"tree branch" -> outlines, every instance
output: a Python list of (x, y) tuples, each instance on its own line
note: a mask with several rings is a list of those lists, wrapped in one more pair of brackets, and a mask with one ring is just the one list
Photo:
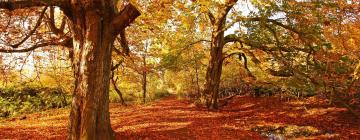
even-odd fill
[(111, 71), (117, 70), (116, 69), (120, 66), (121, 66), (124, 61), (125, 60), (122, 60), (116, 64), (112, 66)]
[(124, 9), (119, 13), (115, 16), (112, 22), (112, 23), (114, 30), (114, 34), (116, 35), (120, 33), (126, 27), (130, 25), (137, 17), (141, 15), (140, 10), (139, 12), (137, 8), (136, 10), (136, 7), (129, 3), (130, 4), (126, 5)]
[(67, 47), (72, 46), (71, 43), (72, 45), (72, 40), (71, 38), (68, 38), (64, 39), (65, 40), (59, 42), (52, 40), (39, 44), (36, 44), (30, 47), (22, 49), (4, 49), (0, 48), (0, 52), (3, 53), (21, 53), (28, 52), (34, 50), (38, 48), (54, 45), (62, 46)]
[[(238, 0), (230, 0), (226, 3), (225, 7), (226, 6), (223, 10), (225, 11), (222, 11), (217, 24), (221, 24), (225, 21), (228, 14), (228, 13), (232, 7), (236, 4)], [(219, 31), (218, 33), (220, 33)]]
[(55, 6), (64, 7), (69, 4), (70, 4), (70, 0), (1, 0), (0, 3), (0, 9), (5, 9), (10, 10), (21, 9), (33, 7), (46, 6)]
[(115, 81), (114, 76), (114, 72), (112, 72), (111, 77), (110, 79), (115, 91), (116, 91), (119, 96), (121, 100), (122, 105), (125, 105), (126, 107), (126, 104), (123, 98), (122, 93), (119, 88), (118, 89), (116, 82), (117, 82), (117, 78)]
[(55, 22), (54, 11), (55, 13), (54, 8), (52, 5), (50, 8), (49, 18), (48, 16), (46, 22), (49, 27), (51, 31), (52, 32), (57, 35), (62, 35), (64, 34), (63, 30), (65, 26), (65, 17), (62, 18), (62, 20), (60, 28), (57, 28), (55, 24)]
[(192, 42), (186, 45), (186, 46), (190, 46), (201, 42), (210, 42), (211, 44), (211, 41), (209, 40), (203, 39), (199, 39), (201, 40), (198, 40), (194, 42)]
[[(223, 57), (222, 60), (223, 61), (228, 58), (235, 55), (239, 55), (239, 56), (243, 53), (241, 52), (234, 52), (229, 54), (228, 54)], [(238, 57), (240, 58), (242, 57)], [(240, 60), (241, 60), (242, 59), (240, 59)]]
[(256, 78), (251, 72), (248, 67), (248, 61), (246, 55), (243, 53), (239, 55), (239, 59), (242, 57), (244, 61), (244, 68), (245, 68), (247, 72), (250, 77)]
[(36, 32), (37, 28), (41, 25), (43, 17), (44, 17), (47, 7), (45, 7), (42, 11), (39, 18), (38, 19), (34, 27), (29, 33), (29, 34), (26, 35), (25, 38), (24, 38), (19, 42), (15, 44), (12, 45), (8, 45), (11, 46), (13, 48), (17, 48), (22, 44), (32, 35)]
[(204, 39), (200, 39), (200, 40), (195, 41), (188, 44), (184, 47), (178, 52), (180, 54), (184, 51), (191, 47), (192, 45), (202, 42), (210, 42), (211, 44), (211, 41), (209, 40)]
[(126, 39), (125, 29), (123, 29), (120, 33), (120, 38), (118, 38), (119, 43), (120, 43), (123, 50), (126, 55), (129, 55), (130, 50)]
[(115, 53), (121, 56), (122, 56), (122, 52), (117, 48), (114, 46), (113, 47), (113, 51), (115, 51)]
[(225, 31), (235, 24), (235, 23), (239, 22), (254, 21), (264, 21), (275, 24), (276, 25), (293, 32), (299, 35), (303, 34), (302, 32), (288, 25), (286, 25), (276, 20), (272, 19), (263, 18), (259, 17), (254, 17), (250, 18), (244, 17), (239, 17), (232, 22), (223, 28), (223, 29), (217, 32)]
[(255, 44), (250, 41), (243, 38), (237, 36), (233, 34), (231, 34), (226, 36), (225, 36), (224, 40), (225, 44), (232, 42), (237, 42), (242, 43), (253, 48), (259, 49), (268, 52), (277, 51), (290, 52), (294, 52), (295, 50), (300, 51), (307, 53), (308, 53), (311, 51), (308, 49), (296, 47), (269, 47), (265, 45), (259, 45)]
[(231, 53), (227, 55), (224, 57), (223, 57), (222, 61), (223, 61), (228, 58), (235, 55), (238, 55), (238, 57), (240, 61), (244, 60), (244, 67), (246, 70), (248, 74), (248, 76), (252, 77), (256, 78), (255, 77), (251, 72), (248, 67), (248, 60), (245, 54), (246, 53), (240, 52), (235, 52)]
[(209, 18), (212, 25), (215, 24), (215, 18), (213, 14), (212, 14), (210, 10), (209, 9), (208, 13), (207, 13)]

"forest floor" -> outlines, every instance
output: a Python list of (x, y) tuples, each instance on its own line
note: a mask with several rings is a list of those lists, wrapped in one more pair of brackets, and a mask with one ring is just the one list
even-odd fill
[[(344, 108), (338, 108), (327, 105), (324, 101), (314, 98), (310, 98), (300, 101), (280, 101), (275, 97), (262, 97), (258, 98), (247, 96), (235, 96), (228, 105), (217, 111), (209, 111), (202, 107), (198, 107), (186, 100), (177, 100), (175, 96), (169, 96), (147, 105), (134, 105), (125, 107), (118, 104), (111, 104), (110, 107), (112, 128), (116, 133), (117, 139), (152, 139), (156, 140), (165, 139), (182, 139), (186, 140), (201, 139), (211, 140), (238, 139), (280, 139), (284, 137), (294, 139), (360, 139), (360, 120), (355, 118)], [(65, 139), (67, 131), (68, 117), (69, 109), (55, 109), (47, 111), (14, 118), (0, 120), (0, 139)]]

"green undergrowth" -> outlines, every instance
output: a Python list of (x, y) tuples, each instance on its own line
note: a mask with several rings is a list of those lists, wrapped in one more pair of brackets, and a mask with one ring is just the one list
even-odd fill
[(71, 99), (71, 95), (64, 90), (60, 88), (54, 87), (46, 87), (26, 86), (21, 87), (0, 87), (0, 117), (13, 117), (21, 114), (25, 114), (49, 109), (60, 108), (66, 107), (70, 105)]
[[(165, 89), (156, 89), (155, 91), (151, 91), (147, 93), (146, 98), (146, 103), (150, 103), (157, 100), (171, 95), (169, 91)], [(137, 93), (122, 93), (123, 98), (126, 104), (143, 104), (143, 96), (141, 92)], [(114, 91), (110, 91), (109, 96), (110, 102), (113, 103), (120, 103), (121, 101), (120, 96)]]

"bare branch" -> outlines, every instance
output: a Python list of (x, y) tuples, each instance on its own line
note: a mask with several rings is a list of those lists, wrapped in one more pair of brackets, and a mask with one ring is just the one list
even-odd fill
[(0, 48), (0, 52), (3, 53), (22, 53), (27, 52), (43, 47), (55, 45), (57, 46), (61, 46), (68, 47), (73, 45), (71, 45), (72, 43), (72, 39), (70, 38), (65, 38), (67, 39), (62, 39), (64, 40), (59, 42), (57, 41), (52, 40), (42, 43), (33, 45), (33, 46), (27, 48), (21, 49), (4, 49)]
[(43, 17), (44, 17), (46, 9), (48, 8), (46, 6), (42, 11), (39, 18), (38, 18), (37, 22), (34, 27), (29, 33), (29, 34), (26, 35), (25, 38), (24, 38), (19, 42), (15, 44), (12, 45), (8, 45), (11, 46), (13, 48), (17, 48), (22, 44), (32, 35), (36, 32), (37, 28), (41, 25)]

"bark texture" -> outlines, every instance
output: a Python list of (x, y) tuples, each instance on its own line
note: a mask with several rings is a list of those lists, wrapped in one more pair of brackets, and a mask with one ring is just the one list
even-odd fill
[(228, 0), (223, 6), (219, 7), (218, 11), (215, 15), (209, 11), (208, 14), (210, 20), (212, 25), (212, 38), (211, 43), (210, 58), (209, 63), (207, 68), (206, 79), (205, 87), (204, 92), (206, 100), (206, 104), (209, 109), (218, 109), (218, 93), (220, 84), (220, 80), (222, 71), (223, 55), (223, 48), (225, 44), (224, 33), (225, 29), (226, 17), (231, 8), (236, 4), (237, 0)]
[(147, 64), (146, 60), (147, 56), (148, 43), (146, 40), (144, 48), (144, 53), (142, 57), (143, 61), (143, 66), (142, 77), (142, 81), (143, 97), (143, 102), (145, 105), (146, 101), (147, 85), (147, 73), (148, 75), (147, 68)]
[[(114, 40), (118, 33), (122, 30), (133, 20), (130, 16), (135, 13), (126, 14), (125, 16), (116, 16), (114, 5), (112, 1), (73, 0), (71, 3), (71, 8), (64, 11), (72, 11), (68, 16), (72, 22), (71, 28), (73, 33), (73, 47), (74, 59), (73, 64), (75, 76), (75, 86), (71, 111), (69, 128), (68, 139), (102, 139), (106, 140), (115, 138), (110, 124), (109, 107), (109, 89), (111, 69), (111, 53)], [(135, 17), (139, 15), (138, 10), (137, 13)], [(116, 17), (116, 23), (113, 22)]]
[(224, 44), (224, 33), (222, 30), (219, 34), (218, 31), (222, 29), (224, 21), (218, 25), (212, 26), (216, 29), (213, 30), (212, 37), (210, 56), (209, 64), (207, 69), (206, 78), (205, 90), (204, 92), (207, 97), (206, 102), (208, 108), (213, 109), (218, 109), (218, 93), (220, 82), (221, 75), (222, 71), (222, 65), (223, 61), (222, 60), (223, 56), (223, 52), (222, 52)]
[[(46, 42), (42, 44), (35, 45), (29, 48), (18, 50), (12, 50), (10, 51), (19, 52), (30, 51), (39, 47), (50, 45), (54, 45), (73, 46), (71, 53), (75, 79), (75, 86), (73, 94), (73, 99), (69, 124), (68, 139), (99, 139), (103, 140), (114, 139), (114, 134), (110, 125), (109, 106), (109, 90), (111, 66), (111, 53), (114, 40), (119, 33), (124, 33), (124, 29), (141, 13), (127, 1), (123, 1), (125, 7), (118, 12), (116, 8), (117, 0), (4, 0), (0, 2), (0, 9), (5, 9), (12, 10), (43, 6), (56, 6), (60, 8), (69, 20), (72, 35), (72, 39), (68, 38), (55, 42)], [(7, 53), (10, 50), (0, 50)], [(53, 30), (55, 26), (49, 26)], [(17, 48), (17, 45), (11, 48)], [(49, 12), (53, 13), (53, 9)], [(53, 19), (53, 15), (49, 16)], [(52, 31), (56, 35), (57, 32)], [(22, 41), (21, 44), (26, 41)], [(41, 19), (44, 14), (42, 14)]]
[(74, 59), (73, 63), (75, 75), (75, 89), (73, 97), (72, 107), (70, 117), (69, 134), (68, 139), (114, 139), (114, 135), (110, 124), (108, 104), (109, 100), (108, 96), (109, 92), (109, 84), (111, 65), (111, 48), (113, 41), (113, 35), (108, 33), (111, 31), (109, 24), (110, 22), (110, 15), (101, 14), (91, 8), (82, 7), (81, 5), (86, 5), (91, 3), (82, 2), (72, 3), (72, 10), (76, 10), (72, 16), (72, 30), (74, 34), (73, 39)]

